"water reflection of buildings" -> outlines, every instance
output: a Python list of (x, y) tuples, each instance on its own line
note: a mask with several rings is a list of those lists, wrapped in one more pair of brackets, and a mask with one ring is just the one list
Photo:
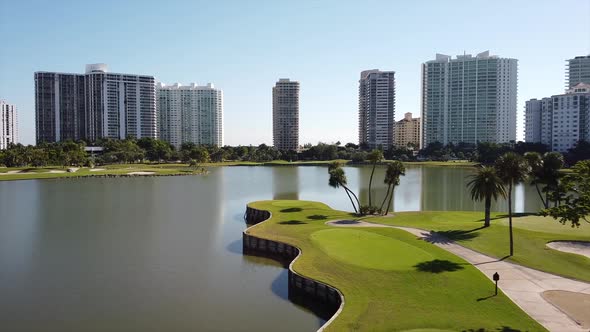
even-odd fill
[(421, 185), (421, 195), (420, 210), (443, 211), (471, 211), (477, 209), (477, 205), (470, 197), (466, 187), (468, 173), (465, 169), (440, 167), (425, 167), (420, 167)]
[(278, 200), (299, 200), (299, 167), (284, 167), (272, 167), (273, 195), (273, 199)]
[[(468, 168), (421, 167), (420, 175), (422, 179), (420, 209), (435, 211), (441, 210), (448, 211), (483, 211), (484, 207), (483, 202), (476, 202), (472, 200), (467, 187), (469, 180), (469, 175), (474, 173), (474, 169)], [(534, 187), (528, 184), (518, 184), (513, 190), (513, 207), (515, 212), (536, 212), (540, 210), (540, 201), (537, 197)], [(507, 211), (508, 207), (506, 199), (500, 199), (492, 203), (491, 211)]]
[[(389, 208), (395, 211), (417, 211), (421, 210), (440, 211), (483, 211), (483, 202), (474, 202), (471, 198), (467, 186), (469, 175), (474, 172), (474, 168), (416, 166), (408, 165), (406, 169), (406, 175), (400, 178), (400, 183), (395, 189), (394, 199)], [(514, 187), (514, 212), (536, 212), (540, 210), (540, 202), (533, 186), (526, 184), (520, 184)], [(347, 173), (350, 184), (356, 186), (361, 204), (368, 205), (368, 184), (371, 172), (371, 166), (352, 167)], [(383, 182), (385, 167), (377, 166), (373, 179), (372, 192), (373, 205), (380, 206), (388, 188)], [(507, 202), (504, 198), (492, 204), (492, 211), (507, 211)]]

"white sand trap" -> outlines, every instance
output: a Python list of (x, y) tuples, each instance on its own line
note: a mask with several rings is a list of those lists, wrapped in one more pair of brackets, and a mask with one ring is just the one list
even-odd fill
[(107, 169), (99, 168), (94, 168), (89, 170), (91, 172), (105, 171)]
[(332, 221), (329, 221), (325, 223), (332, 226), (341, 227), (391, 227), (387, 225), (377, 224), (376, 224), (358, 220), (336, 220)]
[(53, 174), (62, 173), (66, 173), (66, 171), (58, 170), (51, 170), (47, 172), (50, 173), (55, 173)]
[(542, 292), (542, 297), (565, 313), (583, 328), (585, 329), (590, 328), (590, 294), (556, 290)]
[(556, 241), (548, 243), (547, 242), (547, 246), (552, 249), (564, 252), (572, 253), (585, 256), (590, 258), (590, 242), (582, 241)]
[[(19, 170), (12, 170), (10, 171), (5, 172), (1, 173), (0, 174), (0, 175), (4, 175), (15, 174), (21, 173), (21, 171)], [(22, 173), (25, 174), (27, 173)]]
[(129, 175), (152, 175), (156, 173), (154, 172), (144, 172), (141, 171), (137, 172), (131, 172), (127, 174)]

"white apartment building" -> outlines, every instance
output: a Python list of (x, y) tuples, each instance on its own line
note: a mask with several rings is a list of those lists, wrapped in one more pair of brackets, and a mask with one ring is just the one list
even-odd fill
[(381, 71), (377, 69), (361, 71), (359, 83), (359, 144), (367, 144), (370, 149), (381, 147), (388, 150), (394, 143), (395, 119), (395, 71)]
[(469, 54), (459, 55), (454, 59), (447, 55), (437, 54), (435, 59), (422, 64), (422, 134), (421, 141), (422, 147), (437, 141), (444, 144), (466, 142), (464, 143), (490, 142), (502, 143), (516, 140), (517, 82), (517, 60), (490, 55), (489, 50), (473, 56)]
[(533, 99), (526, 102), (525, 111), (525, 138), (526, 142), (541, 143), (548, 145), (552, 151), (565, 152), (574, 147), (579, 140), (584, 140), (588, 141), (590, 138), (590, 84), (580, 83), (564, 93), (540, 100)]
[(566, 75), (567, 87), (569, 90), (580, 83), (590, 84), (590, 54), (585, 56), (577, 56), (572, 59), (567, 60), (567, 66)]
[(157, 108), (159, 120), (159, 138), (170, 143), (178, 149), (183, 143), (190, 142), (200, 145), (206, 145), (223, 146), (223, 94), (221, 90), (216, 88), (210, 83), (205, 86), (199, 86), (193, 83), (188, 86), (183, 86), (178, 83), (168, 86), (158, 82), (157, 87)]
[(141, 138), (146, 137), (157, 138), (157, 122), (155, 102), (155, 80), (153, 76), (112, 73), (108, 72), (107, 64), (91, 64), (86, 66), (86, 74), (79, 74), (48, 72), (35, 72), (35, 94), (36, 132), (37, 142), (55, 142), (71, 139), (75, 140), (80, 139), (94, 141), (100, 138), (112, 138), (123, 139), (129, 137)]
[(529, 142), (542, 143), (551, 146), (552, 136), (551, 138), (552, 117), (552, 98), (543, 98), (541, 99), (532, 99), (525, 102), (525, 142)]
[(17, 109), (14, 104), (10, 104), (3, 100), (0, 100), (0, 150), (7, 148), (10, 143), (14, 144), (18, 143), (18, 132)]

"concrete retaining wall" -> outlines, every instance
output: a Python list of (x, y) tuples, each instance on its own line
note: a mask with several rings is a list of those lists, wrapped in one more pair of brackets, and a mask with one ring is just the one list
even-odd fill
[[(332, 317), (317, 331), (321, 331), (333, 321), (342, 310), (344, 303), (344, 298), (340, 291), (333, 287), (326, 284), (301, 275), (294, 271), (292, 267), (295, 261), (301, 253), (300, 249), (294, 246), (281, 242), (261, 238), (248, 234), (249, 230), (252, 226), (243, 232), (243, 254), (263, 256), (275, 259), (283, 263), (288, 266), (288, 277), (289, 297), (300, 296), (321, 304), (332, 313)], [(255, 225), (270, 218), (272, 214), (268, 211), (255, 209), (248, 206), (245, 215), (246, 222), (251, 225)]]

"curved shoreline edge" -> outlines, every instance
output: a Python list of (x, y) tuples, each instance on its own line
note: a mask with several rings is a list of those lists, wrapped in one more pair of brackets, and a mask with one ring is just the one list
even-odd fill
[(302, 254), (302, 249), (279, 241), (275, 241), (262, 238), (249, 234), (249, 230), (258, 224), (272, 218), (270, 211), (256, 209), (247, 205), (245, 216), (246, 223), (253, 225), (243, 231), (243, 254), (257, 254), (277, 260), (285, 260), (289, 263), (288, 268), (288, 286), (289, 295), (300, 295), (322, 303), (332, 307), (338, 307), (327, 322), (316, 331), (321, 332), (333, 322), (342, 311), (345, 303), (343, 294), (336, 288), (327, 284), (302, 275), (293, 270), (293, 266), (296, 261)]

